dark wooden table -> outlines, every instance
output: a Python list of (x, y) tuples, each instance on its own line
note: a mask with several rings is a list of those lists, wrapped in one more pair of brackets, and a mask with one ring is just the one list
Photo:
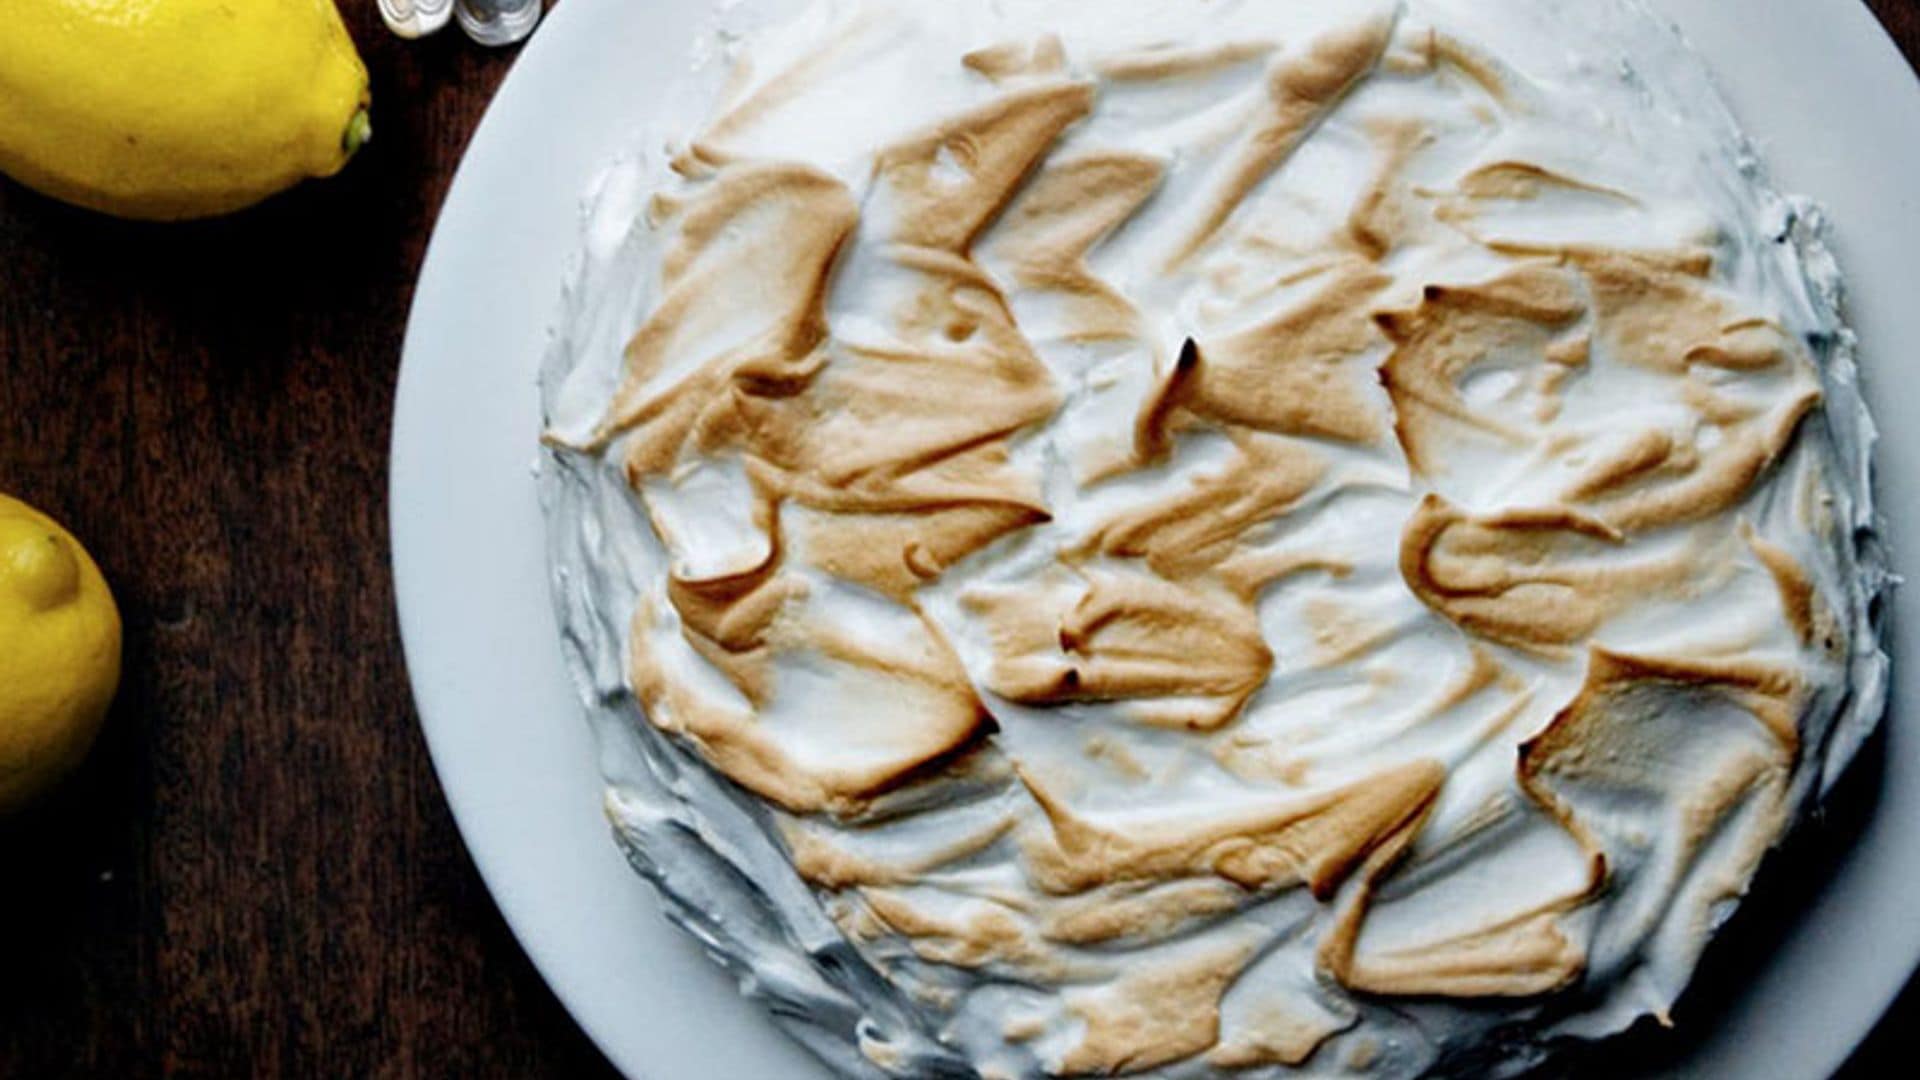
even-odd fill
[[(115, 586), (126, 617), (126, 681), (98, 749), (81, 774), (51, 801), (0, 827), (0, 1077), (287, 1076), (598, 1077), (612, 1072), (561, 1009), (511, 938), (464, 852), (430, 768), (404, 679), (389, 582), (385, 482), (391, 400), (410, 291), (435, 214), (465, 142), (513, 54), (484, 52), (453, 34), (402, 44), (380, 28), (373, 0), (344, 3), (377, 88), (376, 141), (344, 174), (228, 220), (170, 228), (122, 223), (68, 209), (0, 181), (0, 486), (62, 518), (90, 544)], [(1877, 1078), (1920, 1048), (1920, 993), (1911, 987), (1844, 1075)], [(1920, 0), (1870, 0), (1912, 59), (1920, 59)]]

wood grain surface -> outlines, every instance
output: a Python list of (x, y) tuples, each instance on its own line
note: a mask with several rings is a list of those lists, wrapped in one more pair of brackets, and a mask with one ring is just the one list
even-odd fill
[[(403, 675), (388, 569), (385, 459), (402, 328), (425, 242), (461, 150), (513, 54), (482, 51), (454, 33), (404, 44), (381, 29), (373, 0), (342, 0), (375, 81), (376, 140), (344, 174), (225, 221), (168, 227), (127, 224), (63, 207), (0, 180), (0, 487), (52, 512), (88, 541), (117, 590), (127, 621), (126, 681), (98, 749), (80, 775), (46, 804), (0, 826), (0, 1077), (607, 1077), (612, 1072), (560, 1008), (507, 932), (462, 847), (431, 771)], [(1911, 988), (1845, 1073), (1849, 1080), (1887, 1075), (1920, 1048), (1920, 996)], [(1875, 775), (1869, 764), (1802, 849), (1831, 850), (1872, 806)], [(1715, 950), (1716, 985), (1735, 984), (1765, 953), (1765, 913)], [(1920, 55), (1920, 0), (1872, 0), (1912, 60)], [(1773, 907), (1789, 910), (1811, 886), (1775, 876)]]

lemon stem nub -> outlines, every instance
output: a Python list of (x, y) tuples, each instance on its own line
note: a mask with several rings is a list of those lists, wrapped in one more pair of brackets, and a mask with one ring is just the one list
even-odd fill
[(343, 136), (343, 147), (349, 158), (371, 140), (372, 131), (369, 110), (362, 106), (350, 119)]

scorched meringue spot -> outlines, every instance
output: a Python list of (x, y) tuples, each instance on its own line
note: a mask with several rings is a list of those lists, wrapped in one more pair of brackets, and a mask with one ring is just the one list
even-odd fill
[(611, 819), (683, 922), (807, 1043), (849, 1076), (1502, 1075), (1670, 1008), (1765, 853), (1834, 777), (1879, 717), (1886, 668), (1872, 612), (1883, 583), (1866, 475), (1871, 436), (1814, 211), (1771, 194), (1695, 57), (1637, 6), (1612, 2), (822, 2), (739, 41), (689, 77), (686, 107), (663, 108), (667, 151), (621, 162), (600, 183), (548, 372), (548, 498), (558, 595), (570, 649), (605, 736)]

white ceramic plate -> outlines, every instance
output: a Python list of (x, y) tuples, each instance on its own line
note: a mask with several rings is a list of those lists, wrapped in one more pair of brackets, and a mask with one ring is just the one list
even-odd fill
[[(653, 896), (618, 854), (603, 818), (595, 747), (562, 660), (548, 592), (542, 520), (533, 483), (540, 406), (535, 378), (564, 270), (577, 242), (580, 196), (597, 168), (629, 142), (652, 101), (678, 70), (710, 0), (571, 0), (555, 10), (508, 77), (472, 142), (443, 209), (415, 294), (397, 397), (391, 473), (392, 533), (399, 614), (411, 679), (435, 765), (468, 848), (512, 929), (568, 1010), (624, 1073), (649, 1080), (824, 1079), (826, 1071), (780, 1033), (691, 942), (663, 920)], [(1852, 296), (1869, 398), (1882, 425), (1880, 489), (1900, 570), (1920, 565), (1920, 398), (1911, 394), (1920, 312), (1920, 84), (1859, 0), (1656, 0), (1706, 55), (1785, 190), (1810, 193), (1830, 207)], [(1692, 1077), (1825, 1078), (1869, 1029), (1920, 959), (1920, 923), (1910, 906), (1920, 875), (1920, 713), (1900, 706), (1920, 699), (1920, 665), (1897, 659), (1884, 771), (1865, 782), (1879, 806), (1812, 900), (1761, 937), (1773, 953), (1716, 1014), (1712, 1033), (1660, 1067)], [(1920, 630), (1919, 596), (1895, 597), (1895, 644)]]

